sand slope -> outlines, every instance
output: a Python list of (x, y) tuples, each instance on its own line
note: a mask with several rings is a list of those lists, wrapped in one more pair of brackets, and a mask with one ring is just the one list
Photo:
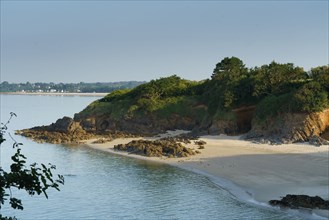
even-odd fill
[[(212, 178), (225, 188), (232, 192), (235, 196), (248, 200), (255, 200), (265, 204), (272, 199), (278, 199), (288, 194), (306, 194), (312, 196), (318, 195), (325, 199), (329, 199), (329, 146), (316, 147), (311, 145), (305, 144), (275, 145), (257, 144), (250, 141), (240, 140), (239, 136), (232, 137), (224, 135), (216, 136), (203, 136), (199, 139), (206, 141), (205, 149), (199, 150), (203, 153), (187, 158), (152, 158), (124, 153), (119, 154), (132, 157), (166, 163), (206, 175)], [(87, 143), (90, 147), (114, 153), (118, 153), (113, 150), (114, 145), (120, 143), (127, 143), (135, 138), (128, 138), (126, 139), (117, 139), (111, 142), (103, 144), (91, 144), (91, 140)], [(315, 211), (318, 214), (329, 217), (329, 211)], [(165, 134), (168, 136), (174, 135), (183, 131), (178, 131)], [(192, 143), (187, 146), (196, 149), (196, 145)]]

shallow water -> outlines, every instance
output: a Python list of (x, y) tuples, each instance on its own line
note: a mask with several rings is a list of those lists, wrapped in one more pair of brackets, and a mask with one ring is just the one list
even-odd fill
[[(29, 197), (25, 192), (12, 191), (16, 196), (22, 199), (24, 207), (24, 211), (13, 211), (8, 205), (1, 210), (2, 215), (13, 215), (21, 219), (300, 219), (304, 217), (293, 213), (260, 206), (239, 201), (228, 192), (212, 182), (207, 177), (166, 165), (115, 155), (91, 149), (85, 146), (75, 146), (44, 144), (39, 144), (25, 138), (13, 135), (18, 142), (24, 142), (23, 153), (28, 157), (29, 162), (50, 163), (57, 165), (57, 171), (65, 176), (65, 185), (61, 187), (61, 192), (50, 191), (48, 200), (42, 196)], [(5, 122), (9, 116), (9, 112), (14, 112), (19, 116), (13, 119), (9, 125), (9, 131), (13, 134), (13, 130), (35, 126), (49, 124), (66, 115), (73, 117), (74, 113), (79, 111), (98, 97), (60, 96), (1, 95), (1, 122)], [(11, 147), (12, 142), (9, 137), (1, 149), (1, 164), (4, 168), (8, 168), (10, 162), (9, 158), (13, 151)]]

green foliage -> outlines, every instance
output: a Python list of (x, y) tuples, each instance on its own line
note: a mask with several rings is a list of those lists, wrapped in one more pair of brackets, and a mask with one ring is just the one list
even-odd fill
[(158, 79), (159, 80), (152, 80), (148, 83), (141, 85), (137, 87), (131, 92), (131, 96), (135, 98), (144, 98), (158, 100), (156, 99), (161, 99), (169, 97), (176, 97), (184, 95), (188, 92), (190, 92), (192, 86), (197, 84), (197, 83), (190, 81), (181, 79), (181, 78), (176, 75), (172, 76)]
[[(4, 171), (0, 166), (0, 210), (8, 198), (9, 199), (9, 203), (13, 209), (18, 209), (23, 210), (22, 201), (12, 195), (12, 189), (15, 188), (19, 190), (24, 190), (30, 195), (40, 194), (44, 194), (47, 199), (48, 197), (47, 192), (51, 187), (59, 191), (59, 185), (64, 183), (64, 178), (62, 175), (58, 175), (56, 179), (52, 172), (57, 168), (51, 164), (46, 165), (42, 164), (38, 166), (37, 162), (30, 165), (26, 165), (26, 157), (21, 153), (21, 149), (20, 147), (22, 144), (15, 141), (12, 148), (16, 149), (16, 153), (11, 157), (12, 163), (10, 167), (10, 171)], [(0, 148), (5, 141), (4, 136), (5, 132), (6, 134), (7, 127), (12, 117), (17, 115), (11, 112), (11, 116), (6, 124), (1, 124), (0, 131)], [(11, 217), (5, 217), (0, 214), (0, 219), (14, 219)], [(8, 195), (8, 191), (10, 192)]]
[(279, 95), (284, 93), (288, 93), (292, 90), (291, 83), (296, 82), (303, 82), (307, 77), (306, 73), (304, 72), (302, 68), (296, 67), (291, 63), (284, 64), (280, 64), (273, 61), (270, 65), (262, 65), (264, 66), (254, 68), (251, 72), (251, 76), (253, 83), (253, 96), (262, 98), (268, 95)]
[(184, 80), (174, 74), (173, 76), (150, 81), (149, 83), (143, 84), (131, 90), (118, 90), (113, 92), (101, 99), (92, 103), (85, 109), (78, 114), (83, 115), (99, 115), (110, 114), (113, 119), (119, 120), (123, 118), (128, 118), (149, 113), (153, 113), (161, 116), (160, 112), (166, 115), (168, 112), (177, 113), (179, 110), (179, 114), (183, 114), (181, 109), (186, 109), (186, 106), (179, 106), (187, 104), (184, 100), (186, 96), (189, 99), (196, 100), (199, 94), (202, 94), (204, 88), (202, 83), (192, 81)]
[(294, 112), (308, 112), (308, 113), (321, 111), (329, 106), (328, 94), (320, 84), (320, 83), (313, 81), (307, 83), (302, 86), (297, 90), (292, 91), (289, 93), (285, 93), (281, 95), (275, 96), (276, 95), (267, 96), (258, 104), (256, 110), (256, 114), (255, 114), (258, 119), (264, 119), (270, 117), (275, 116), (281, 113)]
[(158, 79), (159, 80), (153, 80), (146, 84), (140, 85), (130, 92), (129, 96), (134, 102), (134, 108), (133, 108), (135, 112), (151, 113), (152, 112), (156, 113), (158, 111), (166, 115), (168, 112), (181, 114), (184, 115), (180, 109), (187, 108), (182, 105), (186, 104), (185, 99), (187, 97), (194, 100), (193, 96), (194, 97), (201, 93), (202, 89), (203, 89), (200, 83), (186, 80), (184, 80), (175, 75), (172, 76)]
[[(257, 114), (260, 118), (276, 114), (281, 111), (305, 111), (309, 112), (323, 110), (327, 105), (327, 100), (329, 88), (329, 75), (327, 66), (319, 67), (312, 69), (310, 78), (301, 67), (295, 67), (292, 63), (280, 64), (275, 62), (251, 69), (246, 69), (242, 61), (235, 57), (226, 58), (217, 64), (212, 76), (212, 80), (206, 82), (206, 87), (203, 100), (207, 100), (210, 115), (218, 114), (218, 112), (229, 111), (230, 109), (246, 105), (257, 105), (258, 113)], [(311, 81), (317, 81), (322, 85), (322, 89), (311, 84), (306, 86)], [(326, 92), (323, 88), (327, 88)], [(313, 88), (314, 92), (310, 92)]]
[(238, 77), (242, 74), (241, 73), (246, 71), (245, 64), (244, 66), (243, 61), (236, 57), (230, 57), (232, 58), (225, 57), (221, 62), (217, 63), (215, 68), (213, 72), (212, 79), (219, 79), (225, 74), (229, 73), (230, 76), (232, 76), (232, 78)]
[(208, 103), (213, 114), (219, 109), (228, 110), (232, 108), (238, 104), (240, 100), (251, 99), (251, 83), (248, 70), (245, 66), (241, 60), (235, 57), (226, 58), (217, 64), (212, 76), (212, 80), (207, 82), (207, 88), (204, 94), (204, 99), (208, 99)]
[(217, 120), (232, 121), (234, 121), (236, 119), (236, 115), (231, 111), (227, 111), (220, 109), (215, 113), (215, 114), (213, 118)]
[(201, 107), (201, 108), (196, 107), (201, 103), (199, 102), (197, 97), (189, 96), (180, 96), (182, 97), (170, 98), (166, 99), (162, 106), (158, 109), (156, 113), (158, 117), (162, 117), (166, 118), (171, 116), (173, 114), (180, 115), (178, 116), (184, 117), (188, 117), (193, 118), (198, 121), (202, 120), (206, 112), (206, 109)]
[(294, 100), (293, 100), (296, 105), (296, 107), (299, 111), (310, 112), (316, 112), (321, 111), (329, 106), (328, 95), (328, 94), (319, 82), (314, 81), (303, 85), (294, 95)]
[[(152, 114), (158, 117), (169, 117), (173, 114), (192, 117), (203, 118), (215, 117), (225, 120), (235, 120), (234, 114), (232, 114), (232, 109), (253, 105), (257, 105), (256, 117), (263, 118), (279, 114), (281, 112), (305, 112), (320, 111), (328, 106), (329, 80), (328, 66), (316, 67), (307, 75), (303, 69), (295, 66), (291, 63), (282, 64), (274, 62), (260, 67), (256, 67), (247, 69), (241, 59), (234, 57), (228, 57), (217, 63), (211, 78), (200, 82), (191, 81), (182, 79), (175, 75), (150, 81), (151, 82), (140, 85), (133, 89), (121, 90), (115, 91), (103, 98), (90, 104), (86, 109), (79, 113), (81, 115), (111, 115), (111, 118), (118, 120), (134, 117), (144, 117)], [(195, 106), (205, 106), (201, 108), (195, 108)], [(313, 84), (317, 81), (317, 85)]]
[(257, 105), (255, 115), (256, 118), (261, 120), (275, 116), (282, 112), (292, 112), (294, 107), (292, 103), (290, 102), (292, 98), (292, 93), (288, 93), (281, 95), (277, 96), (273, 95), (265, 97), (261, 102)]
[(329, 91), (329, 66), (318, 66), (320, 67), (312, 68), (311, 70), (311, 74), (310, 72), (311, 78), (315, 81), (316, 81), (322, 85), (323, 86), (327, 88), (327, 91)]
[(98, 101), (101, 102), (109, 102), (113, 101), (117, 100), (116, 101), (120, 100), (125, 99), (126, 96), (125, 96), (129, 91), (130, 93), (131, 89), (124, 89), (122, 90), (118, 90), (114, 91), (111, 93), (107, 95), (103, 98)]

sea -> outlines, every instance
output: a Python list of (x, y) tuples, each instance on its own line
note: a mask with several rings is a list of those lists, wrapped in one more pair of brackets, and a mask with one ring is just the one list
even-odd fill
[(1, 158), (0, 162), (3, 169), (8, 170), (11, 162), (10, 156), (14, 153), (12, 146), (14, 140), (22, 144), (22, 152), (27, 158), (29, 164), (35, 163), (54, 164), (58, 168), (53, 172), (64, 175), (66, 184), (60, 187), (60, 191), (48, 190), (48, 200), (42, 195), (29, 196), (25, 191), (17, 190), (11, 190), (12, 195), (22, 200), (24, 210), (14, 210), (6, 203), (0, 211), (3, 216), (14, 216), (18, 219), (25, 220), (68, 219), (72, 220), (79, 219), (139, 219), (143, 220), (168, 219), (204, 220), (209, 219), (267, 219), (284, 220), (305, 219), (311, 216), (300, 215), (297, 211), (282, 210), (245, 201), (234, 196), (228, 191), (214, 182), (206, 176), (168, 165), (126, 157), (92, 149), (83, 145), (72, 145), (37, 143), (29, 139), (14, 134), (16, 130), (42, 125), (48, 125), (65, 116), (72, 117), (93, 101), (101, 97), (90, 96), (12, 95), (0, 94), (1, 109), (1, 123), (6, 123), (10, 116), (10, 112), (14, 112), (18, 116), (11, 119), (9, 123), (5, 141), (0, 148)]

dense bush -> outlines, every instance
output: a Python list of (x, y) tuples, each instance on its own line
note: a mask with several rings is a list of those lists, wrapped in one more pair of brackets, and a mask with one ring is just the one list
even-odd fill
[(303, 69), (299, 67), (295, 67), (292, 63), (282, 64), (277, 63), (273, 61), (270, 65), (264, 65), (260, 67), (257, 67), (251, 70), (251, 75), (253, 86), (253, 96), (263, 98), (270, 95), (280, 95), (285, 93), (289, 93), (295, 87), (291, 87), (291, 83), (302, 82), (307, 79), (307, 75)]
[(328, 107), (328, 94), (319, 82), (311, 82), (304, 84), (294, 95), (294, 101), (296, 105), (296, 110), (308, 112), (314, 112), (321, 111), (327, 107)]
[[(175, 75), (150, 81), (135, 88), (115, 91), (90, 105), (83, 111), (79, 114), (111, 114), (111, 117), (118, 119), (148, 114), (155, 114), (161, 117), (167, 117), (173, 114), (192, 117), (203, 118), (222, 117), (223, 120), (227, 119), (229, 114), (223, 114), (223, 112), (229, 113), (233, 109), (245, 106), (257, 106), (255, 115), (260, 119), (275, 115), (281, 112), (308, 112), (321, 111), (328, 106), (329, 80), (329, 70), (328, 66), (323, 66), (314, 68), (307, 74), (302, 68), (294, 66), (292, 63), (283, 64), (272, 62), (269, 64), (247, 69), (241, 59), (234, 57), (226, 58), (217, 64), (210, 79), (198, 82), (182, 79)], [(196, 106), (203, 106), (200, 110), (194, 107)]]
[(127, 93), (132, 90), (130, 89), (125, 89), (121, 90), (118, 90), (114, 91), (111, 93), (110, 93), (103, 98), (98, 101), (100, 102), (110, 102), (116, 100), (125, 99), (127, 97)]
[(180, 115), (188, 114), (189, 115), (194, 114), (192, 110), (187, 110), (197, 104), (199, 100), (199, 96), (203, 93), (204, 89), (203, 83), (181, 79), (179, 76), (174, 75), (172, 76), (150, 81), (149, 83), (143, 84), (131, 90), (118, 90), (111, 93), (99, 100), (94, 102), (81, 112), (80, 115), (86, 115), (90, 114), (94, 115), (109, 114), (114, 118), (119, 119), (124, 117), (129, 118), (134, 116), (143, 115), (150, 113), (165, 117), (173, 113), (174, 112)]
[(325, 88), (328, 94), (329, 92), (329, 66), (318, 66), (320, 67), (312, 68), (310, 74), (310, 75), (312, 79), (320, 84)]
[(256, 110), (255, 115), (257, 119), (261, 119), (262, 120), (268, 117), (276, 116), (278, 114), (284, 112), (290, 112), (294, 111), (294, 105), (290, 102), (292, 98), (292, 93), (287, 93), (289, 94), (285, 94), (277, 96), (273, 95), (265, 97), (262, 101), (260, 101), (256, 108)]

